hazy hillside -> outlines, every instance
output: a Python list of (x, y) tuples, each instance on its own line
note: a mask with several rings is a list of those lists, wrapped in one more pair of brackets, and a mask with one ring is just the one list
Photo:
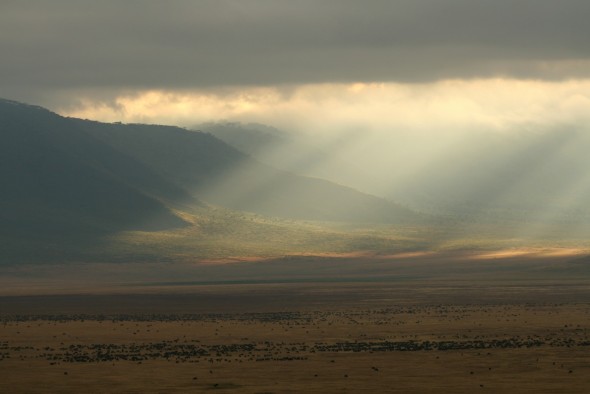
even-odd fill
[(91, 135), (139, 161), (159, 175), (208, 203), (234, 209), (274, 216), (302, 219), (367, 222), (405, 222), (418, 219), (417, 215), (409, 210), (388, 201), (324, 180), (300, 176), (262, 164), (209, 134), (184, 130), (176, 127), (134, 124), (128, 125), (116, 125), (76, 120), (77, 124)]
[(374, 185), (382, 184), (387, 179), (380, 179), (374, 170), (364, 167), (361, 152), (350, 154), (346, 151), (348, 147), (358, 142), (357, 135), (344, 133), (335, 138), (317, 133), (311, 134), (287, 132), (273, 127), (259, 124), (246, 124), (231, 122), (212, 122), (193, 126), (193, 129), (205, 131), (212, 134), (232, 146), (271, 166), (302, 175), (326, 179), (341, 184), (350, 186), (358, 190), (371, 194), (382, 190)]

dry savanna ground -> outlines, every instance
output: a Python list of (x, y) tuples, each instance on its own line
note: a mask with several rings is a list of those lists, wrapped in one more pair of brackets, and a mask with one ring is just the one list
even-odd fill
[(144, 294), (44, 296), (0, 296), (0, 392), (61, 392), (65, 393), (100, 392), (156, 393), (214, 391), (256, 393), (340, 392), (495, 393), (587, 393), (590, 386), (590, 294), (587, 282), (511, 284), (425, 283), (337, 283), (192, 286)]

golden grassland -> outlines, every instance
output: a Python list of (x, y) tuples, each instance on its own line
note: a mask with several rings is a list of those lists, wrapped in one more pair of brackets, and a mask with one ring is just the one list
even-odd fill
[(320, 256), (335, 255), (386, 256), (420, 252), (443, 253), (468, 252), (492, 252), (511, 249), (576, 249), (590, 253), (590, 229), (573, 224), (549, 224), (519, 223), (509, 220), (494, 222), (459, 220), (448, 218), (424, 218), (422, 222), (389, 224), (322, 222), (282, 219), (212, 207), (188, 209), (176, 212), (188, 223), (187, 227), (157, 231), (126, 231), (90, 236), (84, 234), (23, 239), (9, 234), (0, 234), (1, 265), (5, 267), (26, 264), (98, 263), (183, 263), (280, 259), (286, 256)]
[(153, 292), (91, 295), (0, 297), (1, 324), (0, 329), (0, 392), (40, 392), (110, 392), (149, 393), (214, 391), (256, 393), (338, 392), (461, 393), (485, 392), (532, 393), (586, 393), (590, 383), (590, 287), (588, 282), (536, 283), (472, 283), (454, 282), (388, 283), (319, 283), (197, 286), (160, 288)]
[(275, 218), (217, 208), (203, 212), (199, 211), (183, 212), (183, 218), (191, 225), (182, 229), (153, 232), (128, 231), (116, 234), (104, 239), (92, 253), (100, 257), (101, 251), (109, 254), (93, 261), (115, 260), (128, 262), (133, 260), (152, 261), (191, 262), (197, 260), (241, 259), (247, 257), (266, 259), (295, 255), (348, 254), (352, 253), (388, 255), (415, 252), (497, 251), (497, 250), (530, 248), (538, 250), (559, 248), (584, 250), (590, 253), (590, 230), (566, 224), (528, 224), (529, 228), (521, 228), (519, 222), (501, 221), (497, 223), (460, 221), (448, 219), (425, 219), (423, 224), (397, 223), (393, 224), (320, 222)]

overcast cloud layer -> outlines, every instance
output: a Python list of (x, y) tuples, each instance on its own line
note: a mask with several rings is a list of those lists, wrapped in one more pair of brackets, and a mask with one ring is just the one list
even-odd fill
[(33, 100), (72, 89), (140, 90), (153, 89), (208, 89), (229, 86), (260, 86), (359, 82), (430, 82), (435, 80), (498, 77), (557, 80), (590, 77), (590, 22), (590, 3), (586, 0), (474, 0), (270, 1), (255, 0), (165, 1), (91, 1), (69, 0), (37, 1), (3, 0), (0, 4), (0, 96), (25, 100)]

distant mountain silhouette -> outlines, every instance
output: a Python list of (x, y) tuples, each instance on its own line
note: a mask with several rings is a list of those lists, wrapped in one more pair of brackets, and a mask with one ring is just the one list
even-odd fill
[(0, 100), (0, 179), (2, 186), (0, 197), (0, 233), (31, 235), (101, 233), (131, 229), (158, 230), (185, 226), (185, 222), (172, 211), (184, 207), (205, 207), (204, 202), (233, 209), (290, 218), (341, 221), (388, 222), (415, 219), (418, 215), (393, 203), (323, 180), (303, 177), (264, 165), (208, 134), (168, 126), (109, 124), (71, 118), (65, 118), (40, 107), (23, 104), (8, 100)]
[(373, 188), (375, 184), (382, 185), (387, 182), (387, 178), (376, 177), (374, 171), (363, 167), (362, 160), (358, 160), (363, 155), (353, 154), (339, 154), (339, 149), (345, 146), (359, 142), (359, 133), (353, 133), (349, 134), (345, 133), (337, 137), (333, 135), (329, 138), (297, 132), (289, 132), (260, 124), (229, 122), (210, 122), (192, 127), (208, 132), (232, 146), (260, 161), (274, 167), (301, 175), (329, 180), (336, 183), (350, 186), (358, 190), (374, 195), (371, 189), (379, 190), (379, 187)]
[[(245, 124), (234, 122), (207, 122), (190, 128), (203, 131), (211, 134), (239, 150), (256, 158), (264, 158), (268, 153), (286, 146), (293, 147), (294, 143), (292, 136), (288, 133), (270, 126), (254, 123)], [(292, 154), (301, 154), (301, 150)], [(267, 162), (275, 167), (275, 163)], [(280, 167), (289, 171), (291, 169)]]

